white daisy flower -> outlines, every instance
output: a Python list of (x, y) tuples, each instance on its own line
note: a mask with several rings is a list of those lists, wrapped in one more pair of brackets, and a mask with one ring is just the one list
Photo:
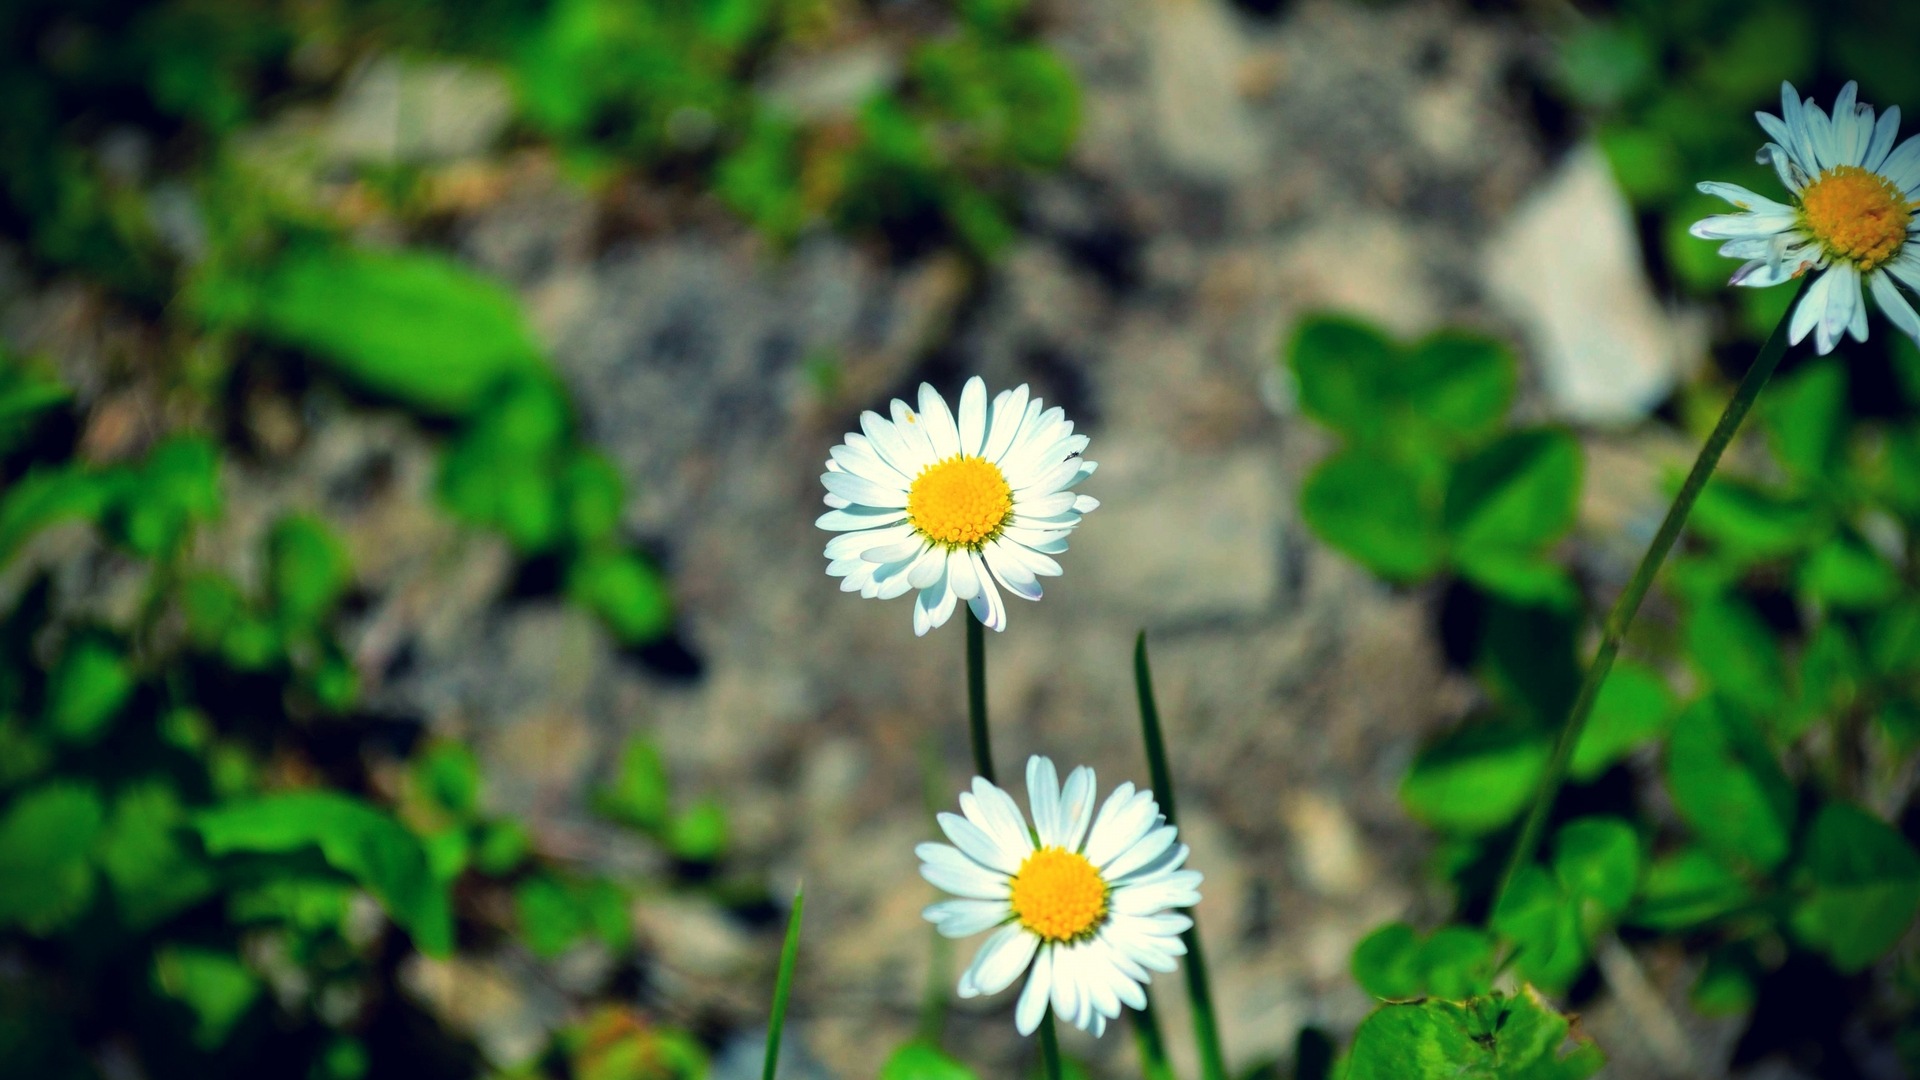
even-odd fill
[(1095, 471), (1096, 463), (1080, 458), (1089, 438), (1075, 434), (1061, 407), (1048, 408), (1023, 385), (997, 395), (989, 405), (983, 381), (974, 376), (961, 392), (957, 420), (939, 393), (923, 382), (917, 412), (901, 399), (891, 402), (891, 421), (869, 410), (861, 415), (861, 430), (834, 447), (822, 478), (830, 511), (817, 518), (818, 527), (838, 533), (825, 547), (829, 575), (842, 578), (841, 590), (885, 599), (920, 590), (913, 610), (916, 636), (945, 623), (962, 599), (983, 624), (997, 631), (1005, 628), (1006, 607), (994, 582), (1018, 596), (1037, 601), (1043, 593), (1038, 578), (1063, 572), (1052, 556), (1066, 551), (1068, 534), (1099, 501), (1070, 490)]
[(1862, 282), (1869, 287), (1878, 306), (1898, 329), (1920, 342), (1920, 318), (1900, 287), (1920, 291), (1920, 248), (1909, 242), (1916, 230), (1914, 211), (1920, 191), (1920, 135), (1894, 146), (1901, 111), (1895, 105), (1876, 117), (1874, 108), (1856, 102), (1857, 85), (1849, 81), (1838, 94), (1831, 117), (1783, 82), (1781, 117), (1756, 112), (1759, 123), (1772, 139), (1757, 153), (1758, 162), (1772, 165), (1793, 196), (1793, 205), (1778, 203), (1733, 184), (1710, 182), (1698, 184), (1700, 191), (1726, 199), (1743, 212), (1706, 218), (1690, 227), (1694, 236), (1725, 241), (1719, 254), (1747, 260), (1732, 277), (1732, 284), (1754, 287), (1773, 286), (1814, 270), (1822, 273), (1809, 287), (1790, 320), (1790, 341), (1797, 344), (1813, 331), (1819, 354), (1828, 354), (1844, 333), (1864, 342), (1868, 332)]
[(1193, 925), (1189, 917), (1171, 910), (1199, 903), (1200, 872), (1181, 869), (1188, 855), (1150, 793), (1123, 782), (1094, 814), (1095, 774), (1086, 766), (1074, 769), (1062, 789), (1052, 760), (1038, 755), (1028, 761), (1027, 786), (1033, 821), (1032, 831), (1011, 795), (981, 777), (959, 799), (963, 816), (942, 812), (938, 821), (953, 845), (925, 842), (916, 848), (925, 880), (961, 898), (934, 903), (923, 912), (943, 936), (960, 939), (996, 927), (958, 982), (958, 996), (968, 998), (1000, 992), (1031, 969), (1016, 1009), (1016, 1027), (1023, 1036), (1034, 1033), (1050, 1001), (1055, 1015), (1098, 1037), (1123, 1003), (1141, 1010), (1152, 971), (1171, 972), (1186, 948), (1179, 936)]

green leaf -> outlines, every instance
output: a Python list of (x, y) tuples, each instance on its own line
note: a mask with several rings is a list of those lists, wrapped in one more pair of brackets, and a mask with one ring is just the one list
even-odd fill
[(1401, 350), (1372, 325), (1350, 317), (1322, 314), (1302, 320), (1287, 350), (1287, 362), (1295, 377), (1301, 408), (1307, 415), (1362, 443), (1378, 441), (1389, 422), (1379, 404), (1392, 393), (1387, 385)]
[(1598, 693), (1587, 723), (1574, 750), (1569, 771), (1573, 779), (1588, 781), (1633, 750), (1664, 735), (1672, 722), (1677, 704), (1663, 679), (1650, 669), (1630, 661), (1617, 661)]
[(1400, 794), (1410, 811), (1423, 822), (1442, 830), (1473, 834), (1492, 832), (1514, 819), (1533, 797), (1550, 751), (1546, 738), (1538, 732), (1509, 722), (1471, 724), (1446, 735), (1421, 752), (1401, 785)]
[(109, 481), (76, 468), (38, 469), (9, 484), (0, 497), (0, 565), (8, 563), (36, 532), (64, 521), (97, 519), (108, 505), (113, 486)]
[(137, 554), (155, 558), (182, 543), (191, 524), (213, 520), (221, 511), (218, 450), (209, 440), (197, 437), (173, 437), (155, 446), (134, 477), (123, 481), (116, 512), (110, 520), (121, 540)]
[(1579, 590), (1566, 570), (1543, 554), (1484, 546), (1457, 551), (1454, 557), (1461, 575), (1495, 594), (1518, 604), (1534, 604), (1569, 609), (1576, 607), (1580, 599)]
[(1583, 920), (1580, 899), (1569, 895), (1555, 878), (1539, 866), (1523, 866), (1513, 878), (1489, 921), (1493, 929), (1516, 944), (1515, 966), (1529, 980), (1555, 990), (1564, 990), (1585, 968), (1588, 958), (1588, 932)]
[(351, 571), (344, 548), (324, 522), (309, 515), (292, 515), (278, 522), (267, 539), (270, 592), (281, 618), (290, 626), (311, 627), (330, 613), (350, 582)]
[(1843, 533), (1831, 538), (1814, 550), (1800, 570), (1799, 586), (1812, 599), (1839, 609), (1862, 609), (1879, 607), (1900, 594), (1903, 586), (1898, 572), (1877, 552), (1857, 538)]
[(197, 1017), (193, 1038), (202, 1049), (215, 1049), (225, 1042), (233, 1027), (261, 995), (262, 982), (235, 956), (207, 949), (169, 945), (155, 955), (152, 982), (158, 991), (188, 1006)]
[(977, 1080), (977, 1073), (943, 1053), (936, 1047), (923, 1042), (915, 1041), (902, 1046), (882, 1066), (878, 1080)]
[(19, 925), (34, 934), (44, 934), (69, 922), (86, 908), (94, 888), (94, 875), (87, 858), (105, 819), (105, 809), (93, 789), (70, 783), (54, 783), (23, 793), (0, 818), (0, 926)]
[(511, 819), (501, 819), (482, 826), (472, 846), (473, 864), (483, 873), (495, 876), (504, 876), (519, 868), (532, 849), (532, 841), (524, 826)]
[(1508, 347), (1498, 340), (1457, 330), (1441, 329), (1415, 344), (1405, 357), (1401, 394), (1411, 421), (1448, 446), (1467, 446), (1481, 441), (1495, 434), (1510, 407), (1517, 388), (1517, 363)]
[(670, 790), (665, 764), (656, 746), (643, 735), (635, 734), (628, 739), (611, 783), (599, 791), (595, 801), (596, 810), (609, 818), (641, 829), (658, 830), (666, 825), (670, 808)]
[(625, 922), (625, 905), (617, 890), (605, 882), (576, 882), (563, 880), (550, 874), (538, 874), (525, 880), (515, 889), (515, 904), (522, 938), (536, 955), (546, 958), (555, 957), (566, 951), (587, 934), (594, 933), (609, 940), (610, 945), (621, 948), (629, 931)]
[(1639, 899), (1627, 918), (1632, 925), (1660, 931), (1679, 931), (1709, 923), (1748, 904), (1754, 897), (1744, 880), (1703, 848), (1690, 848), (1653, 860), (1642, 884)]
[(98, 851), (100, 869), (111, 887), (121, 918), (132, 928), (143, 929), (154, 926), (208, 895), (216, 884), (208, 867), (179, 842), (179, 830), (186, 824), (186, 814), (175, 791), (163, 781), (151, 778), (128, 787), (116, 796)]
[(568, 594), (578, 603), (599, 615), (623, 643), (642, 644), (658, 639), (671, 629), (673, 617), (671, 597), (660, 574), (637, 556), (626, 551), (598, 551), (582, 558), (571, 567), (568, 578)]
[(1842, 447), (1846, 414), (1846, 378), (1843, 366), (1836, 358), (1825, 357), (1812, 361), (1786, 377), (1775, 380), (1760, 400), (1761, 412), (1770, 432), (1774, 449), (1791, 475), (1803, 483), (1813, 483), (1831, 471)]
[(1435, 996), (1455, 1000), (1488, 993), (1495, 973), (1495, 943), (1491, 935), (1477, 928), (1459, 925), (1447, 925), (1436, 929), (1420, 949), (1418, 961), (1424, 972), (1427, 991)]
[(329, 247), (295, 250), (259, 281), (247, 321), (265, 334), (306, 349), (361, 386), (425, 411), (458, 416), (471, 410), (494, 385), (512, 374), (543, 369), (544, 361), (516, 300), (504, 287), (440, 255), (420, 251), (390, 252)]
[(1366, 937), (1355, 947), (1351, 961), (1352, 974), (1362, 988), (1375, 997), (1390, 1000), (1415, 998), (1423, 992), (1425, 983), (1419, 934), (1405, 922), (1395, 922), (1380, 927)]
[(1709, 697), (1698, 701), (1680, 717), (1668, 746), (1667, 779), (1675, 807), (1711, 851), (1765, 871), (1778, 866), (1788, 855), (1795, 817), (1794, 790), (1753, 722), (1740, 710)]
[(1645, 31), (1633, 22), (1596, 22), (1583, 23), (1562, 41), (1559, 52), (1559, 82), (1581, 103), (1602, 109), (1619, 104), (1658, 74), (1656, 54), (1647, 41)]
[(41, 414), (69, 400), (72, 394), (52, 375), (22, 364), (0, 349), (0, 456), (8, 453), (30, 433)]
[(1573, 1035), (1570, 1020), (1547, 1007), (1530, 987), (1513, 996), (1496, 995), (1460, 1002), (1436, 1000), (1383, 1006), (1375, 1010), (1356, 1031), (1343, 1080), (1587, 1080), (1605, 1064), (1604, 1056), (1587, 1038)]
[(1759, 966), (1748, 949), (1733, 947), (1724, 947), (1713, 951), (1689, 992), (1690, 1003), (1697, 1012), (1709, 1017), (1737, 1016), (1747, 1013), (1753, 1006), (1758, 994)]
[(1324, 460), (1307, 479), (1299, 499), (1303, 518), (1321, 539), (1383, 577), (1401, 582), (1422, 578), (1437, 571), (1444, 555), (1438, 517), (1430, 500), (1425, 497), (1418, 475), (1389, 457), (1351, 447)]
[(70, 642), (51, 678), (48, 693), (48, 723), (61, 740), (89, 745), (98, 739), (132, 694), (136, 682), (119, 647), (103, 637), (89, 634), (81, 636)]
[(728, 823), (724, 805), (715, 799), (701, 799), (672, 819), (667, 832), (667, 845), (676, 857), (689, 862), (708, 863), (718, 860), (725, 852), (728, 841)]
[(1816, 626), (1801, 654), (1799, 668), (1799, 698), (1794, 709), (1774, 716), (1770, 731), (1781, 743), (1791, 743), (1810, 730), (1823, 717), (1838, 714), (1854, 706), (1867, 675), (1866, 664), (1852, 634), (1844, 624), (1829, 620)]
[(1707, 600), (1696, 607), (1686, 625), (1686, 644), (1695, 666), (1714, 689), (1732, 700), (1762, 714), (1782, 708), (1787, 702), (1785, 663), (1775, 636), (1749, 605), (1733, 598)]
[(1843, 971), (1863, 971), (1895, 946), (1920, 911), (1920, 858), (1899, 832), (1867, 812), (1849, 804), (1831, 802), (1820, 809), (1809, 828), (1799, 869), (1811, 892), (1796, 905), (1790, 922), (1797, 938), (1824, 953)]
[(1888, 677), (1896, 677), (1920, 673), (1920, 598), (1904, 598), (1872, 616), (1865, 638), (1867, 657), (1876, 672)]
[(209, 852), (287, 853), (317, 847), (330, 866), (365, 886), (413, 938), (421, 951), (444, 956), (453, 944), (450, 901), (443, 884), (435, 879), (420, 840), (393, 819), (367, 803), (335, 792), (315, 791), (280, 794), (225, 805), (201, 814), (195, 823)]
[(619, 529), (625, 493), (624, 482), (614, 465), (601, 454), (582, 451), (569, 462), (563, 480), (567, 527), (575, 543), (587, 546), (612, 540)]
[(1689, 519), (1689, 527), (1694, 534), (1713, 540), (1720, 549), (1746, 565), (1799, 551), (1816, 542), (1831, 526), (1830, 509), (1814, 498), (1783, 495), (1738, 478), (1716, 473), (1703, 488)]
[(1555, 429), (1537, 429), (1510, 433), (1456, 465), (1448, 486), (1442, 516), (1454, 549), (1463, 555), (1483, 546), (1507, 550), (1535, 550), (1559, 538), (1572, 526), (1577, 508), (1582, 461), (1579, 443), (1568, 433)]
[(431, 801), (439, 809), (456, 820), (468, 820), (477, 812), (482, 784), (479, 763), (472, 749), (463, 743), (447, 741), (436, 743), (417, 759), (412, 772), (415, 789)]
[(1630, 824), (1618, 818), (1597, 816), (1578, 819), (1562, 827), (1557, 835), (1553, 864), (1555, 876), (1570, 895), (1594, 900), (1610, 920), (1623, 913), (1634, 897), (1642, 869), (1642, 858), (1639, 838)]

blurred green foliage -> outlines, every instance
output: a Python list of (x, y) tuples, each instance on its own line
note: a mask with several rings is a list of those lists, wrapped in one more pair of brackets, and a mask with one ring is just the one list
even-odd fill
[[(37, 359), (0, 356), (0, 1061), (49, 1080), (101, 1076), (110, 1057), (154, 1078), (280, 1075), (337, 1080), (392, 1073), (679, 1080), (707, 1075), (706, 1044), (646, 1013), (646, 1002), (593, 1006), (520, 1062), (485, 1062), (466, 1034), (444, 1029), (401, 983), (408, 965), (514, 953), (555, 965), (586, 949), (627, 973), (640, 966), (630, 910), (637, 896), (661, 889), (712, 889), (723, 903), (761, 899), (753, 882), (721, 881), (731, 831), (723, 802), (678, 790), (643, 734), (614, 761), (594, 809), (659, 853), (658, 870), (639, 877), (597, 873), (552, 852), (532, 825), (494, 812), (478, 759), (464, 744), (396, 736), (364, 711), (362, 672), (340, 635), (366, 598), (346, 536), (311, 505), (276, 514), (238, 563), (210, 553), (233, 538), (226, 473), (242, 439), (237, 385), (320, 382), (356, 407), (395, 410), (444, 443), (434, 492), (438, 508), (469, 527), (499, 535), (625, 646), (649, 646), (673, 629), (671, 590), (623, 524), (631, 493), (614, 463), (586, 443), (575, 409), (511, 291), (449, 257), (432, 161), (330, 161), (311, 143), (278, 143), (371, 57), (453, 61), (499, 78), (514, 106), (498, 147), (549, 155), (598, 193), (636, 184), (718, 198), (779, 247), (816, 228), (845, 229), (908, 251), (939, 244), (988, 257), (1012, 236), (1011, 195), (1025, 174), (1061, 164), (1079, 123), (1078, 89), (1022, 2), (979, 2), (903, 15), (813, 0), (319, 0), (26, 0), (0, 7), (0, 229), (21, 241), (30, 279), (73, 278), (152, 341), (166, 430), (98, 458), (79, 452), (88, 405)], [(898, 60), (837, 110), (796, 109), (780, 75), (866, 33), (886, 41)], [(129, 582), (112, 603), (78, 603), (54, 564), (77, 544)]]

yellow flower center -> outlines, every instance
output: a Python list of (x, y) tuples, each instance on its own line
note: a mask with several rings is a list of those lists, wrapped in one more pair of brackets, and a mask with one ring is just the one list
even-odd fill
[(1050, 942), (1069, 942), (1088, 936), (1103, 922), (1108, 912), (1108, 887), (1094, 866), (1080, 854), (1057, 847), (1043, 847), (1027, 858), (1011, 881), (1011, 906), (1020, 924)]
[(1826, 170), (1801, 193), (1801, 216), (1808, 230), (1823, 244), (1831, 255), (1852, 261), (1863, 271), (1874, 269), (1896, 255), (1906, 240), (1913, 207), (1894, 184), (1880, 175), (1858, 166), (1845, 165)]
[(1012, 491), (1000, 468), (980, 457), (955, 455), (925, 468), (909, 487), (907, 510), (909, 523), (922, 535), (945, 546), (978, 548), (998, 534), (1012, 514)]

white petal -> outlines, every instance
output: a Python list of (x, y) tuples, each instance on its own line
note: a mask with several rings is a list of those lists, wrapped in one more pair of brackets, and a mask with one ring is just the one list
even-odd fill
[(1038, 949), (1032, 962), (1028, 979), (1019, 1000), (1016, 1010), (1016, 1028), (1022, 1036), (1031, 1036), (1044, 1016), (1051, 992), (1052, 958), (1055, 950), (1051, 946)]
[(823, 555), (829, 559), (839, 559), (857, 556), (876, 547), (896, 543), (912, 534), (911, 526), (904, 524), (854, 532), (845, 532), (830, 538), (824, 548)]
[(1095, 792), (1095, 772), (1089, 766), (1079, 766), (1070, 773), (1062, 789), (1061, 806), (1064, 835), (1060, 845), (1070, 850), (1077, 851), (1083, 846), (1094, 811)]
[(1825, 310), (1815, 331), (1817, 351), (1823, 355), (1829, 353), (1852, 321), (1854, 311), (1862, 302), (1858, 272), (1850, 263), (1837, 263), (1824, 275), (1830, 282)]
[(1111, 882), (1150, 864), (1172, 845), (1177, 831), (1173, 825), (1163, 825), (1149, 830), (1144, 836), (1100, 868), (1104, 878)]
[(1897, 136), (1901, 110), (1897, 104), (1886, 108), (1879, 118), (1862, 161), (1862, 167), (1875, 172), (1880, 172)]
[(942, 396), (930, 384), (922, 382), (919, 393), (920, 421), (931, 444), (937, 460), (944, 460), (960, 453), (959, 435), (953, 416)]
[(1041, 599), (1042, 590), (1035, 575), (1017, 558), (1004, 550), (1007, 545), (1005, 541), (997, 538), (989, 543), (984, 552), (985, 562), (994, 577), (1003, 586), (1016, 595), (1031, 601)]
[(997, 993), (1013, 983), (1027, 967), (1039, 943), (1039, 937), (1016, 923), (1011, 923), (986, 939), (960, 981), (958, 991), (963, 998)]
[(970, 553), (980, 587), (979, 593), (969, 601), (969, 606), (974, 615), (986, 629), (1003, 632), (1006, 626), (1006, 605), (978, 553)]
[[(1138, 841), (1153, 827), (1159, 815), (1157, 805), (1148, 791), (1133, 792), (1131, 784), (1123, 784), (1103, 805), (1092, 826), (1085, 854), (1087, 859), (1097, 867), (1104, 867)], [(1120, 798), (1122, 790), (1128, 793), (1124, 799)]]
[(1056, 1015), (1066, 1022), (1080, 1026), (1085, 997), (1082, 991), (1078, 966), (1079, 957), (1072, 949), (1055, 944), (1052, 950), (1053, 956), (1053, 972), (1052, 1005)]
[(1865, 136), (1857, 108), (1857, 82), (1851, 80), (1845, 84), (1834, 102), (1830, 121), (1834, 144), (1835, 164), (1848, 165), (1857, 165), (1865, 145)]
[(870, 549), (862, 553), (862, 558), (869, 562), (884, 564), (900, 563), (903, 569), (917, 558), (931, 544), (923, 538), (916, 536), (910, 536), (905, 539), (894, 543)]
[(969, 456), (979, 456), (985, 441), (986, 427), (987, 397), (984, 383), (978, 375), (967, 380), (961, 393), (958, 416), (958, 428), (960, 452)]
[(956, 899), (934, 903), (923, 910), (923, 918), (932, 923), (942, 936), (955, 939), (968, 937), (998, 925), (1011, 917), (1010, 906), (1003, 900)]
[(873, 449), (870, 440), (861, 437), (861, 444), (843, 443), (830, 448), (830, 458), (846, 471), (889, 489), (897, 487), (904, 490), (909, 482), (899, 471), (882, 460)]
[(1116, 889), (1111, 902), (1114, 914), (1138, 915), (1143, 916), (1156, 914), (1174, 908), (1189, 907), (1199, 903), (1199, 893), (1182, 879)]
[(1029, 388), (1025, 383), (996, 397), (991, 410), (988, 432), (981, 456), (997, 465), (1013, 442), (1019, 430), (1029, 402)]
[(940, 456), (930, 440), (924, 418), (903, 400), (894, 398), (890, 405), (890, 411), (897, 435), (907, 448), (907, 453), (913, 464), (913, 468), (903, 468), (903, 473), (916, 478), (920, 471), (939, 460)]
[(1920, 184), (1920, 135), (1913, 135), (1901, 142), (1891, 153), (1879, 171), (1893, 184), (1909, 195), (1913, 194), (1916, 186)]
[(1830, 287), (1830, 273), (1823, 273), (1808, 287), (1791, 319), (1789, 339), (1792, 344), (1800, 344), (1821, 320), (1826, 307), (1827, 292)]
[(1060, 810), (1060, 788), (1056, 767), (1049, 758), (1038, 754), (1030, 756), (1027, 764), (1026, 779), (1029, 806), (1034, 830), (1042, 847), (1062, 846), (1063, 829)]
[(1884, 270), (1877, 270), (1869, 278), (1875, 301), (1892, 324), (1900, 331), (1920, 344), (1920, 317)]
[(932, 586), (922, 589), (916, 599), (914, 610), (915, 631), (917, 636), (922, 636), (929, 631), (945, 624), (957, 605), (957, 600), (944, 573)]
[(1024, 853), (1005, 847), (980, 827), (962, 815), (946, 812), (937, 815), (937, 820), (942, 830), (958, 849), (974, 861), (990, 869), (1010, 876), (1017, 872), (1024, 857)]
[(920, 871), (924, 879), (946, 892), (963, 897), (986, 900), (1005, 899), (1010, 893), (1008, 878), (985, 869), (949, 845), (929, 842), (916, 846), (915, 853), (922, 861)]
[(970, 792), (963, 792), (959, 800), (963, 813), (998, 843), (1003, 850), (1017, 853), (1022, 861), (1034, 851), (1026, 820), (1010, 795), (982, 777), (974, 777)]
[(1691, 235), (1705, 239), (1725, 240), (1772, 236), (1792, 228), (1797, 224), (1797, 216), (1792, 210), (1781, 212), (1770, 212), (1712, 216), (1696, 222), (1688, 228)]
[(860, 507), (851, 507), (831, 510), (816, 519), (816, 526), (825, 530), (843, 532), (869, 529), (891, 525), (905, 519), (904, 508)]
[(841, 471), (829, 471), (821, 475), (821, 481), (828, 491), (847, 499), (856, 504), (878, 508), (895, 509), (904, 509), (907, 502), (907, 491), (905, 487), (887, 487), (849, 472)]
[(1794, 212), (1793, 208), (1758, 194), (1740, 185), (1725, 182), (1707, 181), (1697, 184), (1697, 189), (1703, 193), (1721, 198), (1742, 210), (1791, 216)]
[(942, 580), (946, 566), (945, 551), (930, 543), (907, 571), (908, 580), (915, 589), (926, 589)]
[(955, 596), (963, 600), (971, 599), (979, 594), (980, 582), (968, 550), (956, 547), (947, 552), (947, 571), (950, 585)]

